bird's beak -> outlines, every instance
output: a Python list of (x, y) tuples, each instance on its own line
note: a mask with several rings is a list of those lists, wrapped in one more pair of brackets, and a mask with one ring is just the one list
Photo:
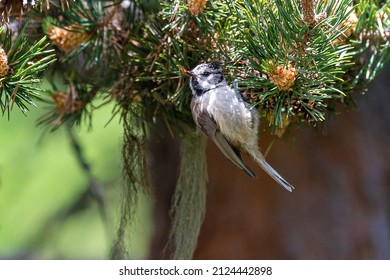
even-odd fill
[(187, 71), (183, 71), (183, 74), (187, 76), (193, 77), (196, 75), (191, 71), (185, 70)]
[(183, 75), (189, 76), (193, 77), (194, 75), (194, 73), (193, 72), (188, 70), (181, 66), (179, 66), (179, 68)]

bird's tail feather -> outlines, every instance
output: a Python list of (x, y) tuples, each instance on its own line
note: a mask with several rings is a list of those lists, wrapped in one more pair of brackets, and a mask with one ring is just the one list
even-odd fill
[(232, 146), (220, 132), (217, 132), (214, 137), (213, 140), (226, 157), (232, 161), (232, 163), (233, 163), (241, 169), (248, 175), (252, 177), (256, 177), (256, 174), (244, 163), (238, 150)]
[(251, 155), (256, 162), (261, 166), (263, 170), (267, 173), (277, 182), (286, 189), (291, 192), (294, 188), (291, 184), (286, 181), (272, 166), (268, 164), (261, 152), (257, 150), (256, 152), (252, 152)]

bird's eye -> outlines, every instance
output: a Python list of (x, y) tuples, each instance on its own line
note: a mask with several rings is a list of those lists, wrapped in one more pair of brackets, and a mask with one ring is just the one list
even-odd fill
[(208, 76), (212, 73), (206, 71), (206, 72), (203, 73), (204, 76)]

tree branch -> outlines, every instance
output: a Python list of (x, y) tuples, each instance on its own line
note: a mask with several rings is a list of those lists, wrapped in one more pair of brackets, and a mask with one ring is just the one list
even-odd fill
[(106, 205), (103, 188), (101, 184), (93, 174), (91, 166), (87, 161), (83, 153), (82, 148), (80, 144), (73, 133), (70, 122), (67, 122), (67, 131), (71, 142), (71, 146), (75, 154), (76, 158), (82, 169), (82, 170), (86, 175), (89, 181), (88, 186), (84, 193), (80, 196), (81, 198), (89, 195), (97, 202), (100, 214), (102, 217), (103, 221), (107, 222), (107, 214)]

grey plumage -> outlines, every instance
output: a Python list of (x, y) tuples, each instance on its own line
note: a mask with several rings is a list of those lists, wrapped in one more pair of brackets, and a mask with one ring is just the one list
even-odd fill
[(258, 132), (259, 118), (256, 110), (243, 100), (241, 94), (229, 87), (222, 73), (220, 66), (216, 63), (200, 64), (188, 73), (191, 75), (190, 84), (193, 95), (191, 106), (193, 118), (203, 133), (213, 140), (226, 157), (230, 159), (233, 163), (252, 177), (257, 176), (250, 168), (246, 166), (241, 157), (240, 152), (246, 152), (275, 180), (289, 191), (292, 191), (293, 186), (280, 176), (266, 161), (258, 147)]

